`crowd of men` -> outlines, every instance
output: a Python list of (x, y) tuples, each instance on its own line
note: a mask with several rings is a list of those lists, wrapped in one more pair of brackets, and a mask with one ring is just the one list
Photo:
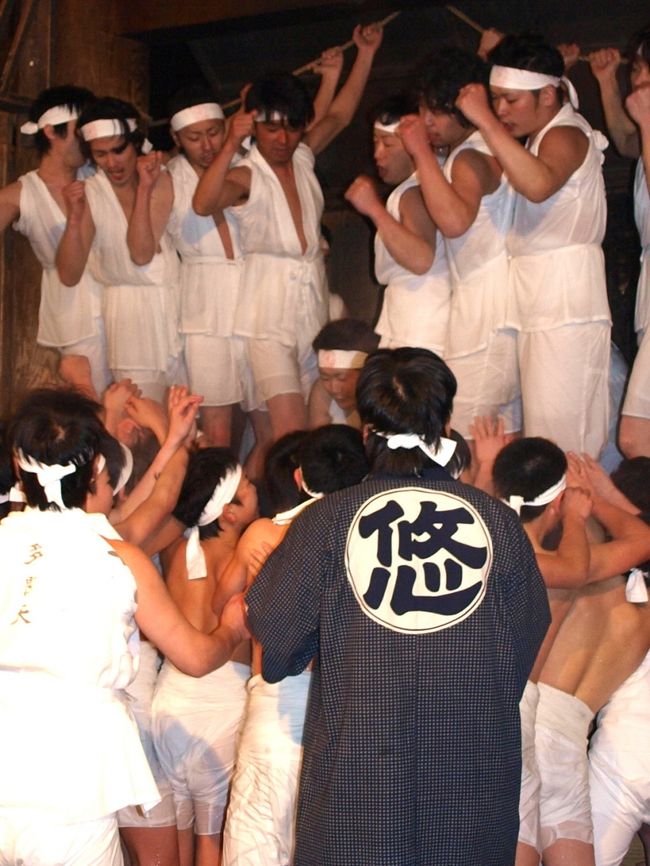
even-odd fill
[[(22, 130), (34, 136), (40, 166), (0, 192), (0, 225), (25, 233), (44, 268), (38, 341), (61, 351), (60, 375), (72, 387), (33, 392), (10, 421), (0, 467), (0, 557), (0, 865), (119, 866), (124, 852), (134, 866), (396, 866), (565, 866), (614, 866), (650, 820), (650, 620), (645, 576), (650, 555), (650, 380), (647, 269), (650, 157), (650, 30), (634, 36), (627, 53), (630, 94), (624, 101), (615, 75), (622, 57), (611, 48), (590, 56), (614, 144), (626, 155), (640, 155), (634, 202), (644, 251), (635, 323), (640, 345), (622, 408), (619, 445), (625, 457), (611, 479), (598, 463), (609, 433), (610, 323), (602, 249), (606, 208), (601, 166), (607, 139), (583, 119), (560, 52), (536, 36), (487, 35), (488, 59), (447, 47), (430, 59), (416, 93), (392, 95), (371, 114), (377, 174), (393, 190), (385, 203), (370, 177), (358, 177), (346, 192), (347, 201), (376, 225), (375, 270), (385, 292), (377, 325), (332, 315), (323, 262), (322, 197), (313, 160), (354, 117), (383, 34), (372, 26), (355, 28), (356, 60), (340, 90), (341, 51), (324, 52), (316, 100), (296, 77), (276, 74), (253, 82), (231, 119), (202, 87), (179, 91), (169, 112), (176, 156), (152, 152), (135, 107), (73, 86), (42, 92)], [(247, 413), (254, 439), (244, 466), (231, 451), (235, 406)]]

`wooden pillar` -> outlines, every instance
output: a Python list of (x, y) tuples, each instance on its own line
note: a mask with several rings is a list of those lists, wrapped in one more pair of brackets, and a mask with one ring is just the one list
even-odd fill
[[(42, 88), (68, 83), (88, 87), (99, 95), (112, 95), (129, 101), (145, 112), (148, 106), (148, 50), (140, 43), (121, 37), (117, 32), (116, 4), (110, 0), (96, 0), (89, 6), (86, 0), (38, 0), (17, 55), (12, 80), (8, 82), (9, 92), (33, 99)], [(57, 352), (36, 346), (41, 270), (27, 241), (9, 228), (0, 244), (0, 417), (7, 417), (28, 388), (55, 381)], [(35, 152), (27, 146), (18, 129), (26, 116), (0, 110), (0, 185), (5, 185), (36, 166), (38, 161)]]

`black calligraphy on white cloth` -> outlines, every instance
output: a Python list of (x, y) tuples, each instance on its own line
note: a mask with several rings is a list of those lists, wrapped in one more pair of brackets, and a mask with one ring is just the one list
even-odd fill
[(492, 540), (480, 515), (468, 501), (450, 493), (414, 487), (408, 487), (384, 492), (366, 501), (357, 512), (349, 530), (346, 545), (346, 566), (348, 578), (363, 612), (377, 622), (393, 630), (409, 633), (422, 633), (447, 628), (469, 616), (480, 604), (484, 596), (492, 558)]

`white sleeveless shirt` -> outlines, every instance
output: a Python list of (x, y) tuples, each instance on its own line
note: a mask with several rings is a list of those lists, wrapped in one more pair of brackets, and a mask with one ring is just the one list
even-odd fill
[[(403, 344), (430, 349), (440, 355), (444, 353), (447, 337), (451, 287), (444, 245), (441, 234), (436, 232), (436, 249), (434, 261), (427, 273), (421, 275), (415, 274), (398, 264), (388, 251), (378, 231), (374, 239), (375, 262), (375, 274), (378, 282), (386, 286), (381, 312), (375, 329), (378, 334)], [(386, 203), (386, 211), (400, 223), (400, 199), (406, 191), (418, 185), (417, 174), (412, 174), (392, 191)]]
[(642, 157), (637, 162), (634, 185), (634, 206), (635, 220), (641, 243), (641, 260), (642, 266), (638, 284), (635, 309), (635, 331), (647, 331), (650, 321), (650, 196)]
[(241, 256), (238, 225), (229, 208), (223, 212), (233, 245), (234, 259), (227, 258), (223, 243), (212, 216), (199, 216), (192, 207), (192, 201), (199, 177), (185, 156), (177, 155), (167, 165), (174, 186), (174, 202), (167, 228), (173, 243), (181, 258), (180, 281), (180, 333), (195, 333), (226, 337), (233, 335), (243, 260)]
[(35, 169), (20, 177), (20, 217), (12, 224), (15, 230), (27, 237), (38, 260), (43, 268), (37, 342), (45, 346), (64, 347), (98, 334), (97, 319), (101, 314), (102, 286), (91, 274), (89, 266), (85, 269), (80, 281), (76, 286), (70, 287), (63, 285), (58, 276), (55, 264), (57, 248), (66, 226), (66, 216)]

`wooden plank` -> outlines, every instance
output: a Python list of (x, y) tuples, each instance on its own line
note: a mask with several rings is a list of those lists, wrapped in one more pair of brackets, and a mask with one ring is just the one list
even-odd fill
[(37, 0), (23, 0), (19, 19), (0, 78), (0, 93), (6, 90), (13, 76), (18, 55), (26, 35), (32, 14)]

